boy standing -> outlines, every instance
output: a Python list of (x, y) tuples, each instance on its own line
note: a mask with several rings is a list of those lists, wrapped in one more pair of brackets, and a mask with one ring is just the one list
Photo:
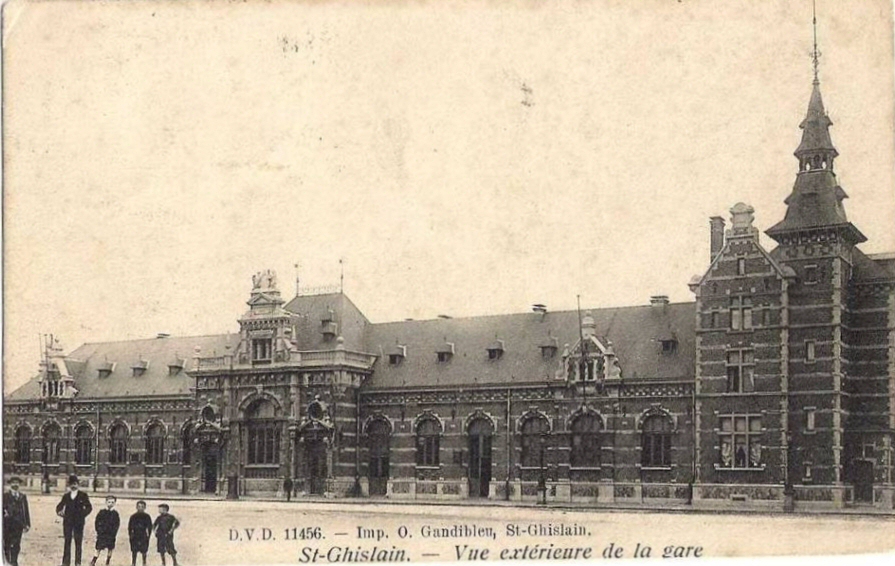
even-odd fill
[(162, 566), (166, 566), (165, 554), (167, 553), (171, 555), (173, 562), (173, 566), (178, 566), (176, 555), (177, 553), (174, 545), (173, 534), (175, 529), (179, 527), (179, 522), (173, 515), (169, 514), (169, 506), (163, 503), (158, 506), (159, 514), (153, 525), (157, 539), (157, 549), (161, 557)]
[(95, 566), (102, 550), (106, 550), (106, 558), (105, 565), (109, 565), (115, 546), (117, 535), (120, 525), (120, 518), (118, 512), (113, 509), (118, 499), (113, 495), (106, 496), (106, 508), (99, 511), (95, 518), (95, 529), (97, 538), (95, 548), (95, 554), (91, 562), (91, 566)]
[(150, 537), (153, 527), (153, 523), (148, 513), (145, 512), (146, 506), (145, 501), (137, 501), (136, 508), (136, 512), (132, 514), (129, 520), (128, 531), (132, 556), (132, 566), (136, 566), (137, 554), (141, 552), (143, 566), (146, 566), (146, 561)]

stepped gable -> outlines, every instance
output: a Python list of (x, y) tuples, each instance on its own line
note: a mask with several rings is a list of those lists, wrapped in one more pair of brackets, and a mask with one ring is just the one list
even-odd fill
[[(580, 337), (578, 311), (559, 311), (545, 313), (532, 313), (396, 322), (370, 325), (365, 350), (378, 356), (373, 375), (364, 387), (370, 388), (393, 388), (407, 386), (433, 386), (530, 383), (555, 381), (560, 370), (564, 346), (574, 347)], [(695, 303), (674, 304), (598, 309), (589, 311), (596, 325), (596, 336), (603, 343), (610, 342), (619, 362), (624, 379), (664, 378), (669, 379), (693, 379), (695, 369)], [(437, 352), (443, 350), (446, 343), (454, 344), (454, 352), (447, 361), (438, 361)], [(398, 346), (403, 346), (404, 357), (395, 365), (388, 359)], [(554, 342), (557, 348), (553, 357), (545, 357), (540, 346)], [(676, 348), (670, 353), (663, 352), (661, 340), (676, 340)], [(487, 348), (502, 345), (503, 351), (498, 359), (490, 359)]]
[[(186, 373), (191, 368), (195, 347), (200, 347), (202, 356), (223, 356), (227, 345), (234, 349), (239, 339), (237, 334), (225, 335), (155, 338), (125, 341), (83, 344), (69, 355), (65, 361), (67, 367), (74, 380), (78, 399), (176, 395), (188, 395), (195, 381)], [(8, 401), (40, 399), (39, 374), (5, 397)], [(170, 368), (172, 364), (183, 364), (182, 368), (176, 372)]]

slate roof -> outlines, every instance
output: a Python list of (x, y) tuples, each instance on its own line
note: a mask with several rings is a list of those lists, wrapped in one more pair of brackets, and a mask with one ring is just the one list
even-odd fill
[(853, 273), (854, 279), (858, 282), (865, 282), (895, 279), (895, 254), (876, 254), (868, 256), (859, 250), (855, 248), (854, 259), (854, 269)]
[(795, 152), (796, 156), (812, 153), (818, 150), (830, 151), (834, 157), (838, 154), (832, 143), (829, 132), (829, 127), (832, 123), (825, 111), (819, 86), (816, 81), (813, 86), (806, 117), (799, 127), (803, 130), (801, 142)]
[[(379, 355), (372, 377), (364, 387), (372, 388), (541, 382), (553, 380), (560, 365), (564, 345), (573, 346), (579, 339), (578, 311), (558, 311), (545, 314), (529, 313), (450, 319), (439, 319), (374, 324), (369, 327), (366, 351)], [(625, 379), (650, 378), (674, 378), (693, 379), (695, 372), (695, 302), (655, 306), (651, 305), (591, 310), (596, 326), (596, 335), (602, 341), (611, 340)], [(447, 362), (438, 362), (436, 352), (446, 342), (454, 343), (454, 353)], [(540, 346), (552, 338), (556, 338), (557, 352), (553, 358), (543, 359)], [(388, 355), (398, 344), (406, 346), (406, 357), (395, 365), (389, 363)], [(499, 359), (489, 359), (487, 348), (497, 340), (502, 341), (504, 350)], [(678, 342), (675, 352), (668, 354), (662, 352), (661, 340), (672, 337)]]
[[(234, 349), (240, 336), (233, 334), (225, 335), (157, 338), (125, 341), (84, 344), (71, 353), (66, 360), (66, 365), (75, 381), (79, 398), (104, 398), (155, 395), (179, 395), (188, 394), (193, 381), (184, 370), (170, 376), (169, 365), (178, 359), (190, 363), (196, 346), (200, 347), (203, 356), (224, 355), (227, 343)], [(10, 401), (39, 398), (39, 376), (35, 376), (27, 383), (7, 395), (6, 399)], [(148, 362), (142, 375), (135, 377), (133, 368), (141, 361)], [(99, 368), (108, 368), (110, 364), (114, 369), (107, 377), (100, 377)]]
[(363, 350), (365, 329), (370, 323), (351, 300), (343, 292), (314, 295), (301, 295), (293, 298), (285, 305), (284, 309), (300, 316), (296, 323), (296, 339), (299, 350), (326, 350), (334, 348), (334, 343), (326, 338), (321, 331), (326, 318), (332, 318), (332, 322), (337, 325), (337, 331), (344, 339), (345, 348), (349, 350)]
[[(325, 343), (319, 332), (322, 317), (332, 309), (336, 320), (342, 320), (346, 348), (380, 355), (367, 388), (406, 386), (492, 384), (554, 380), (565, 345), (573, 346), (580, 337), (577, 311), (516, 314), (371, 324), (347, 298), (336, 294), (298, 297), (289, 302), (288, 310), (300, 315), (300, 350), (333, 349), (333, 342)], [(234, 351), (240, 337), (236, 334), (186, 337), (172, 337), (84, 344), (68, 355), (64, 364), (75, 381), (79, 399), (158, 395), (186, 395), (193, 383), (185, 370), (171, 376), (168, 365), (180, 363), (190, 366), (197, 345), (203, 356), (223, 356), (228, 344)], [(695, 303), (682, 303), (592, 310), (597, 336), (604, 343), (611, 341), (625, 379), (650, 378), (693, 378), (695, 358)], [(10, 401), (39, 398), (38, 375), (5, 397)], [(404, 345), (405, 358), (397, 365), (390, 365), (387, 354)], [(499, 340), (504, 349), (499, 359), (489, 360), (487, 348)], [(661, 340), (676, 339), (678, 348), (672, 353), (662, 353)], [(447, 362), (438, 362), (436, 351), (445, 351), (448, 343), (455, 345)], [(555, 356), (544, 360), (541, 345), (556, 345)], [(134, 368), (146, 365), (142, 375), (134, 376)], [(113, 370), (101, 378), (100, 369)]]

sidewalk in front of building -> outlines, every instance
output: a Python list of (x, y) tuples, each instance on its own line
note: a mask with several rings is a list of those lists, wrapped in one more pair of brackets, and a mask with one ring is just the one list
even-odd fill
[[(799, 509), (798, 504), (793, 512), (785, 512), (780, 509), (729, 505), (714, 507), (697, 504), (693, 505), (682, 502), (657, 502), (629, 503), (625, 502), (603, 503), (549, 502), (543, 505), (533, 501), (516, 501), (481, 499), (425, 500), (409, 499), (394, 499), (386, 497), (341, 498), (301, 495), (293, 498), (287, 502), (284, 496), (242, 496), (238, 499), (229, 499), (225, 496), (206, 494), (121, 494), (122, 497), (152, 501), (165, 500), (210, 501), (241, 503), (261, 502), (294, 505), (311, 504), (377, 506), (428, 506), (493, 508), (497, 507), (526, 508), (550, 510), (589, 511), (635, 513), (741, 514), (785, 516), (810, 516), (833, 515), (845, 516), (895, 518), (895, 510), (883, 509), (870, 506), (857, 506), (841, 508), (823, 508)], [(105, 492), (88, 491), (91, 496), (103, 496)]]

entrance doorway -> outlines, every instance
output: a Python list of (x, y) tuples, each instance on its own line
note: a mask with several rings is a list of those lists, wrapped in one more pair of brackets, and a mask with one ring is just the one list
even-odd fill
[(203, 455), (202, 492), (206, 493), (216, 493), (218, 477), (218, 456), (216, 451), (208, 450)]
[(873, 462), (866, 460), (855, 460), (853, 463), (854, 477), (854, 496), (855, 502), (862, 503), (873, 503)]
[(386, 496), (389, 476), (389, 458), (390, 426), (385, 420), (377, 419), (370, 423), (367, 431), (369, 447), (369, 468), (368, 472), (369, 492), (371, 496)]
[(327, 454), (325, 442), (321, 439), (308, 439), (305, 444), (306, 446), (305, 452), (308, 469), (308, 492), (313, 495), (322, 495), (325, 493), (327, 472)]
[(468, 476), (469, 496), (475, 498), (481, 497), (485, 498), (489, 496), (491, 476), (492, 443), (493, 427), (489, 421), (482, 418), (477, 418), (468, 426), (468, 436), (469, 458)]

